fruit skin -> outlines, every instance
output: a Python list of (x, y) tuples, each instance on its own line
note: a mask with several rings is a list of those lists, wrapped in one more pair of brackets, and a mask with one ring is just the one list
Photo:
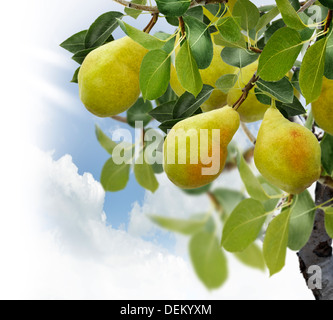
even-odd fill
[(315, 120), (318, 125), (324, 130), (331, 135), (333, 135), (333, 103), (332, 105), (333, 97), (333, 80), (330, 80), (324, 77), (322, 91), (320, 96), (318, 100), (312, 103), (312, 112)]
[[(220, 175), (224, 168), (227, 157), (227, 147), (240, 125), (240, 121), (238, 113), (229, 106), (223, 108), (204, 113), (188, 118), (177, 123), (168, 134), (164, 144), (164, 169), (169, 179), (177, 186), (184, 189), (192, 189), (201, 187), (213, 181)], [(180, 132), (180, 136), (185, 137), (189, 137), (198, 136), (198, 144), (194, 145), (199, 148), (195, 155), (198, 155), (198, 163), (194, 164), (190, 162), (191, 156), (190, 151), (190, 139), (186, 138), (186, 149), (181, 147), (178, 139), (175, 139), (177, 130), (185, 130)], [(200, 146), (200, 129), (208, 129), (208, 145)], [(214, 164), (218, 164), (213, 174), (207, 175), (202, 173), (202, 169), (211, 168)], [(209, 162), (207, 156), (200, 157), (200, 148), (207, 147), (208, 151), (208, 155), (212, 157)], [(219, 129), (219, 140), (212, 141), (213, 133), (213, 129)], [(173, 163), (171, 163), (172, 159), (168, 158), (168, 152), (175, 149), (175, 158)], [(179, 163), (178, 158), (179, 154), (186, 155), (186, 161)], [(207, 142), (207, 138), (204, 138), (203, 142)]]
[(145, 55), (148, 51), (127, 36), (106, 44), (94, 50), (85, 58), (78, 75), (79, 91), (80, 99), (88, 110), (92, 113), (100, 117), (109, 117), (124, 112), (136, 102), (140, 94), (139, 79), (139, 73), (142, 60)]
[[(210, 66), (205, 69), (199, 70), (203, 83), (211, 86), (215, 88), (215, 84), (218, 79), (223, 75), (233, 73), (235, 72), (236, 68), (227, 64), (222, 60), (221, 56), (221, 52), (223, 47), (214, 44), (213, 49), (213, 58)], [(227, 102), (227, 95), (221, 91), (216, 88), (212, 93), (210, 97), (201, 107), (204, 112), (210, 111), (221, 107), (225, 106)], [(170, 84), (175, 93), (180, 97), (186, 90), (183, 88), (178, 79), (175, 67), (172, 64), (171, 71)]]
[(255, 164), (260, 173), (270, 182), (281, 189), (292, 194), (298, 194), (302, 192), (320, 178), (321, 170), (321, 148), (316, 138), (310, 130), (298, 124), (291, 122), (282, 116), (282, 114), (275, 108), (271, 107), (266, 113), (258, 134), (254, 155)]
[[(247, 98), (237, 110), (240, 115), (241, 121), (246, 122), (253, 122), (258, 121), (263, 119), (265, 113), (270, 106), (263, 104), (257, 100), (254, 89), (252, 89), (249, 93)], [(237, 82), (234, 87), (229, 91), (227, 99), (228, 105), (233, 105), (240, 98), (242, 94), (242, 90), (251, 79), (258, 68), (258, 60), (240, 70), (239, 78)]]

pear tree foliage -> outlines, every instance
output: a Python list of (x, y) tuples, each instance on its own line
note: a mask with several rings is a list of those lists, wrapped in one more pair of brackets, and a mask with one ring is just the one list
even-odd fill
[[(295, 118), (316, 134), (321, 146), (322, 177), (333, 186), (333, 139), (331, 135), (322, 131), (312, 118), (310, 104), (320, 97), (324, 76), (333, 81), (333, 64), (332, 5), (330, 0), (323, 0), (305, 8), (297, 0), (277, 0), (268, 6), (258, 7), (249, 0), (210, 1), (156, 0), (155, 6), (148, 5), (145, 0), (134, 0), (130, 2), (120, 1), (127, 6), (120, 12), (113, 11), (102, 14), (85, 30), (77, 32), (60, 45), (72, 54), (72, 59), (79, 64), (71, 82), (77, 83), (80, 66), (88, 54), (97, 48), (115, 40), (113, 35), (116, 28), (121, 28), (123, 33), (148, 50), (141, 66), (140, 75), (141, 96), (121, 120), (134, 127), (136, 121), (144, 121), (143, 133), (152, 130), (157, 134), (164, 135), (180, 121), (203, 112), (201, 107), (210, 97), (215, 89), (227, 94), (237, 82), (239, 73), (223, 75), (213, 86), (202, 81), (201, 72), (209, 67), (214, 57), (214, 45), (222, 45), (221, 61), (236, 68), (242, 68), (257, 61), (258, 67), (255, 75), (256, 87), (249, 86), (244, 89), (253, 92), (260, 103), (268, 105), (274, 104), (287, 119)], [(208, 196), (212, 201), (212, 207), (203, 213), (194, 213), (192, 219), (184, 220), (160, 216), (156, 213), (147, 213), (152, 221), (162, 228), (190, 237), (189, 252), (193, 266), (199, 278), (208, 289), (215, 289), (223, 285), (228, 277), (228, 264), (226, 252), (230, 252), (241, 262), (250, 267), (276, 274), (284, 267), (287, 249), (298, 251), (306, 244), (311, 234), (317, 208), (308, 190), (296, 195), (287, 194), (255, 172), (251, 163), (253, 149), (240, 151), (235, 143), (228, 145), (228, 155), (225, 170), (238, 170), (245, 187), (240, 190), (216, 188), (212, 184), (196, 189), (180, 191), (189, 196)], [(96, 137), (101, 145), (111, 156), (101, 171), (101, 183), (106, 191), (115, 192), (125, 189), (131, 174), (131, 167), (138, 183), (153, 194), (158, 188), (157, 175), (163, 173), (163, 165), (134, 161), (118, 165), (113, 152), (120, 147), (96, 125)], [(170, 71), (173, 65), (185, 92), (179, 96), (170, 87)], [(174, 29), (174, 33), (167, 33), (162, 30), (153, 32), (157, 20), (165, 19)], [(146, 14), (148, 24), (145, 30), (140, 30), (136, 19), (149, 11), (153, 18)], [(124, 152), (135, 160), (135, 144), (121, 143)], [(326, 226), (328, 234), (332, 237), (332, 207), (328, 207)], [(155, 150), (155, 154), (163, 154), (163, 147), (160, 143)], [(152, 143), (144, 142), (141, 152)], [(292, 77), (285, 76), (291, 72)]]

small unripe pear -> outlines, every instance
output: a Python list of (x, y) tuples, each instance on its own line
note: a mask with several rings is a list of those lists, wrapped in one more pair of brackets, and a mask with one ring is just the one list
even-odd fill
[(333, 80), (330, 80), (324, 77), (322, 91), (320, 96), (318, 100), (312, 103), (312, 112), (315, 120), (318, 125), (324, 130), (331, 135), (333, 135)]
[(137, 100), (140, 94), (139, 73), (142, 60), (145, 55), (148, 51), (130, 38), (126, 37), (108, 43), (92, 51), (85, 59), (80, 69), (78, 77), (79, 88), (79, 92), (81, 100), (87, 109), (92, 113), (101, 117), (107, 117), (119, 114), (130, 108)]
[[(227, 64), (222, 60), (221, 56), (221, 52), (223, 47), (214, 44), (213, 49), (213, 58), (211, 63), (209, 67), (205, 69), (199, 70), (203, 83), (211, 86), (215, 88), (215, 84), (218, 79), (223, 75), (233, 73), (235, 72), (236, 68)], [(200, 108), (205, 112), (217, 109), (222, 107), (227, 104), (227, 95), (221, 91), (216, 88), (212, 93), (210, 97)], [(183, 88), (178, 79), (175, 67), (172, 64), (171, 71), (170, 84), (175, 93), (180, 97), (186, 90)]]
[(302, 192), (320, 178), (321, 170), (321, 149), (318, 141), (312, 132), (299, 124), (293, 123), (288, 120), (275, 108), (271, 107), (266, 113), (260, 128), (258, 135), (254, 153), (254, 158), (255, 164), (260, 173), (271, 183), (281, 189), (291, 194), (298, 194)]
[(240, 125), (240, 121), (238, 113), (229, 106), (223, 108), (204, 113), (188, 118), (177, 123), (168, 134), (164, 144), (164, 170), (171, 181), (176, 185), (184, 189), (189, 189), (198, 188), (212, 182), (220, 175), (224, 168), (227, 157), (227, 147)]

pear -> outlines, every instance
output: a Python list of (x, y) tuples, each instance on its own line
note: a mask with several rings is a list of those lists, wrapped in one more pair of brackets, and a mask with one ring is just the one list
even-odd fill
[[(247, 98), (237, 110), (240, 115), (241, 121), (246, 122), (253, 122), (258, 121), (263, 119), (265, 113), (269, 107), (269, 105), (265, 105), (258, 101), (253, 88), (249, 93)], [(229, 105), (233, 105), (240, 98), (242, 94), (242, 90), (251, 79), (258, 68), (258, 61), (257, 61), (241, 69), (238, 80), (235, 85), (228, 93), (227, 101)], [(237, 68), (237, 73), (239, 70)]]
[(333, 103), (332, 105), (333, 97), (333, 80), (330, 80), (324, 77), (322, 91), (320, 96), (318, 100), (312, 103), (312, 112), (315, 120), (318, 125), (324, 130), (331, 135), (333, 135)]
[[(205, 69), (199, 70), (203, 83), (210, 85), (215, 88), (215, 84), (218, 79), (223, 75), (233, 73), (235, 72), (236, 68), (227, 64), (222, 60), (221, 56), (221, 52), (223, 47), (214, 44), (213, 49), (213, 58), (211, 63), (209, 67)], [(205, 112), (209, 111), (225, 106), (227, 102), (227, 95), (221, 91), (216, 88), (212, 93), (210, 97), (200, 108)], [(171, 71), (170, 84), (175, 93), (180, 97), (186, 90), (183, 88), (178, 79), (175, 67), (172, 64)]]
[(254, 153), (254, 159), (256, 167), (263, 176), (265, 178), (274, 185), (291, 194), (298, 194), (302, 192), (319, 179), (321, 172), (321, 148), (316, 138), (310, 130), (298, 124), (290, 122), (274, 107), (270, 107), (266, 112), (262, 123), (260, 127)]
[(143, 58), (148, 51), (127, 36), (106, 44), (92, 51), (85, 59), (80, 69), (78, 77), (80, 99), (88, 110), (92, 113), (100, 117), (107, 117), (119, 114), (130, 108), (137, 100), (140, 94), (139, 77), (140, 66)]
[(224, 168), (227, 157), (227, 147), (239, 127), (240, 123), (239, 115), (235, 110), (228, 106), (226, 107), (197, 115), (178, 122), (171, 130), (168, 134), (164, 144), (164, 169), (169, 179), (177, 186), (184, 189), (192, 189), (202, 187), (213, 181), (220, 175)]

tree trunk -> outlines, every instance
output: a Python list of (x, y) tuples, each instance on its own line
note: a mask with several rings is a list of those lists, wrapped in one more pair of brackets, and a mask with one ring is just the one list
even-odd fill
[[(333, 300), (333, 267), (332, 244), (332, 239), (327, 234), (325, 228), (325, 215), (323, 210), (318, 209), (316, 213), (313, 231), (307, 244), (302, 248), (298, 254), (300, 264), (300, 268), (309, 289), (311, 289), (317, 301), (318, 300)], [(333, 189), (327, 186), (317, 183), (315, 194), (316, 201), (316, 205), (319, 205), (333, 198)], [(311, 275), (314, 270), (321, 271), (318, 275), (320, 283), (316, 283), (315, 286), (310, 287)], [(326, 205), (332, 205), (333, 201)]]

